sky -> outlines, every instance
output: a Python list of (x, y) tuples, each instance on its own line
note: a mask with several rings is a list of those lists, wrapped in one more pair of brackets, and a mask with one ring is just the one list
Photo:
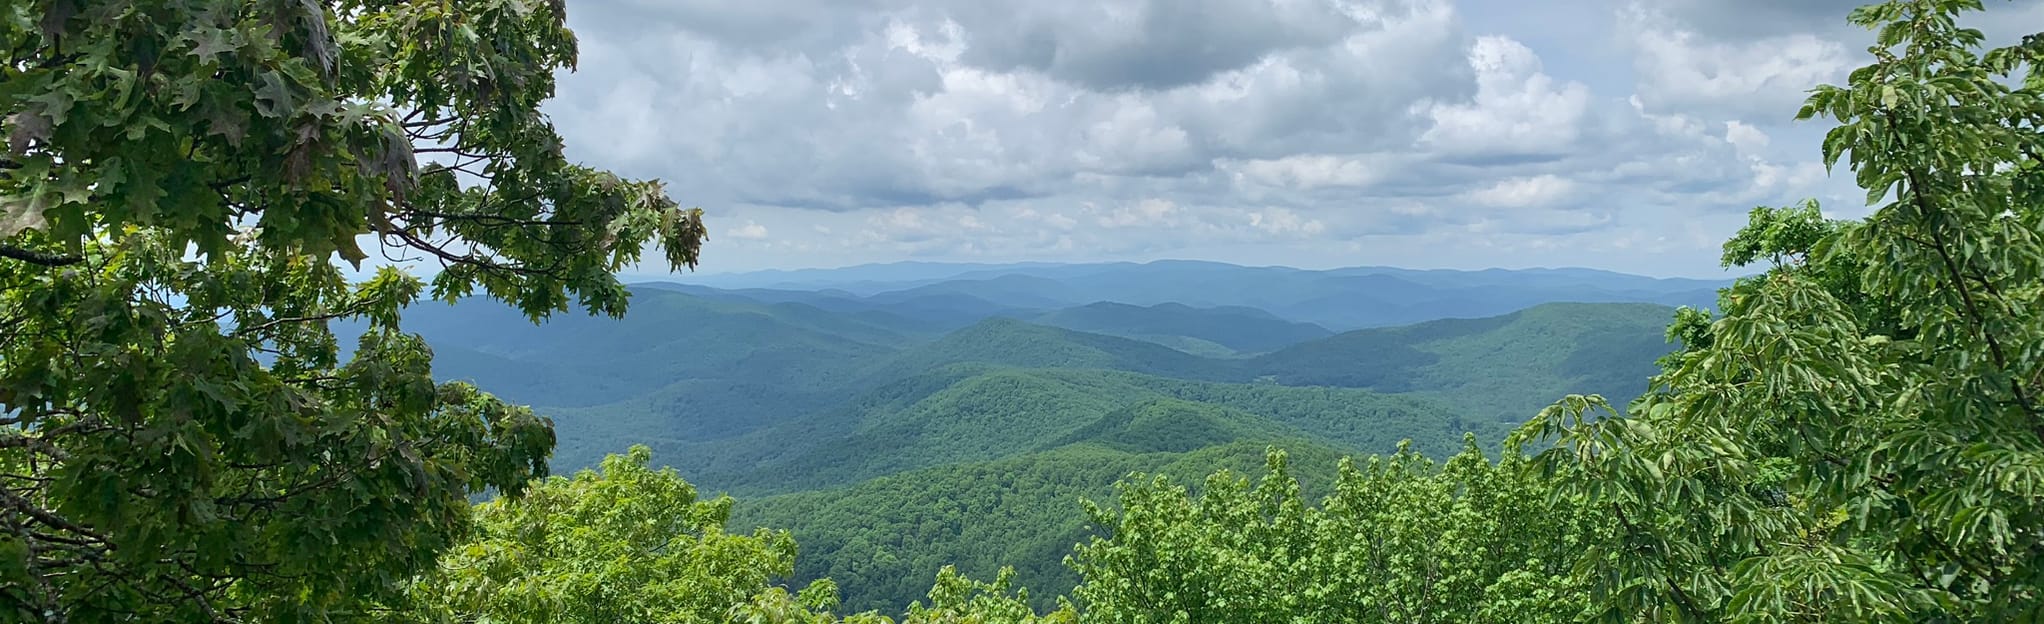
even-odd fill
[[(915, 260), (972, 262), (1190, 259), (1309, 268), (1368, 265), (1438, 268), (1580, 266), (1659, 276), (1720, 277), (1719, 248), (1754, 207), (1818, 198), (1833, 217), (1861, 217), (1868, 211), (1847, 170), (1825, 171), (1817, 148), (1828, 122), (1792, 120), (1806, 91), (1864, 64), (1871, 35), (1844, 22), (1857, 0), (1154, 0), (576, 0), (567, 4), (582, 56), (548, 108), (574, 159), (633, 177), (661, 178), (678, 203), (703, 208), (711, 231), (700, 273), (721, 273)], [(2044, 25), (2044, 0), (1989, 0), (1991, 15), (1977, 21), (1994, 43), (2014, 43), (2023, 24)]]

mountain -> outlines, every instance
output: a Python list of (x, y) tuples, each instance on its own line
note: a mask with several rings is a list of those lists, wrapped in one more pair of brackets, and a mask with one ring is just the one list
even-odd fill
[(876, 378), (892, 379), (961, 362), (973, 362), (1025, 368), (1060, 368), (1118, 370), (1182, 378), (1221, 380), (1238, 376), (1231, 362), (1197, 356), (1150, 342), (1038, 325), (1008, 318), (991, 318), (947, 335), (935, 341), (906, 350), (876, 372)]
[[(511, 311), (485, 306), (427, 304), (407, 313), (437, 351), (440, 377), (471, 380), (511, 401), (531, 404), (558, 423), (557, 467), (571, 470), (635, 442), (646, 442), (707, 486), (754, 494), (824, 487), (947, 462), (987, 460), (1061, 438), (1111, 411), (1145, 399), (1172, 398), (1233, 408), (1285, 423), (1310, 437), (1361, 452), (1387, 452), (1404, 437), (1445, 452), (1465, 430), (1493, 442), (1508, 428), (1564, 394), (1596, 392), (1621, 402), (1640, 392), (1656, 358), (1670, 348), (1659, 335), (1669, 309), (1645, 304), (1550, 304), (1492, 318), (1440, 320), (1406, 327), (1360, 330), (1302, 342), (1255, 357), (1205, 357), (1146, 341), (993, 317), (933, 339), (904, 335), (895, 325), (841, 318), (807, 305), (709, 298), (642, 287), (625, 321), (564, 316), (537, 327)], [(1251, 312), (1153, 306), (1137, 316), (1230, 316), (1271, 328), (1296, 328)]]
[[(905, 348), (930, 339), (906, 330), (915, 323), (897, 318), (861, 319), (798, 303), (764, 303), (743, 299), (716, 299), (667, 290), (635, 287), (629, 313), (622, 320), (563, 312), (538, 325), (507, 306), (484, 300), (417, 304), (405, 311), (406, 328), (425, 336), (436, 354), (435, 373), (443, 380), (467, 380), (511, 402), (531, 405), (556, 420), (560, 430), (554, 464), (567, 469), (585, 466), (640, 439), (688, 441), (712, 440), (736, 435), (833, 406), (864, 379), (863, 371), (885, 362)], [(335, 323), (344, 345), (363, 329), (358, 323)]]
[(1289, 347), (1251, 360), (1249, 367), (1281, 385), (1350, 387), (1439, 398), (1471, 417), (1517, 421), (1567, 393), (1600, 393), (1620, 405), (1646, 390), (1646, 381), (1656, 371), (1653, 361), (1673, 348), (1661, 334), (1673, 310), (1652, 304), (1546, 304), (1500, 316), (1477, 319), (1445, 319), (1396, 328), (1360, 330)]
[(630, 313), (622, 320), (563, 313), (540, 325), (501, 305), (421, 303), (407, 310), (407, 326), (433, 345), (439, 378), (469, 380), (513, 402), (529, 404), (556, 423), (555, 471), (567, 472), (639, 443), (704, 490), (741, 496), (734, 526), (790, 527), (804, 546), (799, 575), (838, 579), (849, 606), (898, 605), (919, 597), (937, 568), (948, 562), (985, 577), (997, 561), (1020, 565), (1024, 583), (1050, 595), (1070, 588), (1058, 557), (1088, 531), (1076, 511), (1078, 496), (1102, 498), (1128, 473), (1179, 470), (1193, 478), (1221, 466), (1253, 468), (1272, 444), (1330, 463), (1339, 455), (1391, 453), (1402, 443), (1436, 456), (1460, 449), (1465, 433), (1490, 446), (1538, 409), (1569, 393), (1601, 393), (1620, 403), (1642, 391), (1655, 359), (1673, 347), (1662, 340), (1672, 301), (1708, 284), (1574, 270), (1428, 271), (1364, 268), (1321, 271), (1184, 262), (1146, 264), (917, 266), (853, 271), (851, 281), (829, 282), (830, 271), (762, 284), (634, 284)]
[[(1333, 332), (1314, 324), (1288, 321), (1260, 309), (1239, 306), (1199, 308), (1177, 303), (1165, 303), (1141, 306), (1104, 301), (1056, 311), (1027, 319), (1035, 323), (1078, 331), (1118, 336), (1153, 342), (1195, 353), (1223, 354), (1264, 352), (1306, 341), (1331, 336)], [(1214, 353), (1212, 349), (1200, 349), (1204, 344), (1221, 347), (1221, 353)]]
[(1030, 270), (1066, 266), (1058, 263), (1016, 263), (1008, 264), (908, 262), (858, 265), (838, 268), (774, 270), (690, 276), (692, 283), (725, 288), (770, 288), (792, 290), (820, 290), (838, 288), (858, 290), (861, 284), (879, 285), (898, 288), (905, 284), (928, 283), (981, 272), (1003, 273), (1020, 270)]
[(884, 304), (927, 298), (957, 298), (987, 302), (1010, 309), (1023, 310), (1061, 307), (1071, 301), (1089, 296), (1083, 288), (1059, 280), (1023, 274), (1008, 274), (982, 279), (956, 279), (900, 290), (895, 290), (869, 295), (868, 300)]
[(1278, 422), (1228, 407), (1173, 399), (1154, 399), (1144, 401), (1115, 410), (1051, 443), (1051, 447), (1083, 443), (1094, 443), (1113, 450), (1135, 453), (1181, 453), (1240, 441), (1303, 437), (1294, 429)]
[[(946, 297), (977, 302), (982, 311), (1013, 315), (1028, 310), (1043, 312), (1105, 301), (1140, 306), (1174, 303), (1197, 307), (1252, 307), (1294, 322), (1311, 323), (1335, 330), (1395, 326), (1445, 318), (1482, 318), (1552, 302), (1629, 302), (1708, 307), (1715, 304), (1715, 291), (1730, 281), (1656, 278), (1587, 269), (1539, 269), (1463, 271), (1359, 267), (1324, 270), (1246, 266), (1194, 261), (1158, 261), (1146, 263), (979, 265), (912, 265), (901, 270), (917, 278), (892, 282), (872, 278), (890, 274), (879, 267), (803, 273), (807, 290), (831, 289), (883, 304), (923, 297)], [(715, 282), (727, 288), (758, 287), (781, 282), (763, 278), (724, 276)]]
[(641, 288), (674, 291), (712, 299), (772, 304), (797, 304), (824, 310), (866, 322), (885, 326), (915, 336), (954, 330), (993, 316), (1025, 316), (1041, 313), (1041, 308), (1004, 305), (959, 292), (930, 292), (879, 298), (866, 298), (841, 290), (804, 291), (757, 288), (726, 290), (697, 285), (668, 282), (646, 282), (634, 286)]
[[(801, 304), (766, 305), (742, 301), (721, 301), (643, 287), (634, 290), (629, 314), (621, 319), (588, 316), (577, 311), (557, 315), (537, 326), (511, 307), (486, 300), (465, 300), (456, 304), (422, 303), (405, 310), (406, 328), (427, 337), (436, 352), (470, 352), (474, 354), (438, 364), (457, 378), (472, 380), (510, 400), (546, 406), (585, 406), (642, 394), (683, 379), (735, 379), (759, 381), (798, 376), (815, 385), (842, 375), (848, 365), (891, 353), (914, 339), (901, 331)], [(595, 388), (552, 384), (537, 388), (517, 381), (536, 375), (596, 381)]]
[(1261, 432), (1294, 436), (1354, 452), (1386, 454), (1408, 439), (1420, 450), (1445, 453), (1459, 447), (1462, 433), (1474, 432), (1491, 444), (1502, 439), (1510, 424), (1460, 417), (1449, 404), (1432, 398), (1386, 394), (1360, 389), (1194, 381), (1119, 371), (1079, 369), (1022, 369), (981, 364), (956, 364), (878, 387), (841, 408), (725, 440), (655, 448), (698, 483), (750, 496), (841, 486), (876, 476), (948, 463), (990, 460), (1086, 439), (1114, 440), (1103, 427), (1148, 432), (1167, 420), (1153, 412), (1118, 423), (1115, 414), (1147, 404), (1192, 404), (1214, 409), (1221, 420), (1190, 422), (1183, 434), (1193, 438), (1198, 431), (1242, 432), (1241, 419), (1255, 417)]

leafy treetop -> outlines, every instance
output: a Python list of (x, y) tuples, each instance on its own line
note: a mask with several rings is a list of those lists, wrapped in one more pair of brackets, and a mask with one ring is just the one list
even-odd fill
[[(429, 293), (448, 301), (480, 291), (540, 318), (578, 301), (591, 313), (623, 314), (627, 295), (613, 275), (653, 244), (675, 268), (694, 266), (705, 234), (700, 212), (678, 208), (656, 182), (629, 180), (568, 162), (539, 104), (553, 95), (555, 71), (574, 67), (575, 46), (560, 3), (517, 0), (378, 1), (374, 0), (22, 0), (0, 8), (0, 369), (0, 619), (55, 621), (322, 621), (370, 617), (466, 530), (470, 495), (493, 487), (513, 496), (545, 469), (553, 438), (550, 423), (462, 384), (435, 384), (424, 342), (399, 331), (399, 311), (428, 292), (427, 283), (388, 266), (352, 285), (332, 260), (361, 263), (366, 243), (393, 260), (437, 264)], [(326, 320), (365, 317), (372, 327), (344, 363)]]

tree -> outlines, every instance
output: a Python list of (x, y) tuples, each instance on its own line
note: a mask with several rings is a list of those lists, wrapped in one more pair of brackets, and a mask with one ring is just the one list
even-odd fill
[[(1077, 611), (1062, 598), (1058, 609), (1039, 615), (1031, 609), (1026, 590), (1012, 590), (1014, 569), (1002, 568), (993, 582), (977, 581), (958, 573), (954, 566), (946, 566), (939, 571), (934, 585), (928, 594), (932, 604), (926, 608), (919, 602), (910, 605), (900, 624), (1073, 624), (1080, 621)], [(894, 619), (871, 612), (837, 618), (828, 612), (836, 605), (835, 587), (826, 579), (813, 584), (796, 596), (790, 596), (784, 589), (776, 588), (761, 593), (750, 603), (736, 607), (731, 613), (730, 621), (748, 624), (895, 624)]]
[[(493, 487), (512, 497), (545, 469), (553, 438), (550, 423), (462, 384), (435, 384), (424, 342), (399, 330), (400, 310), (427, 293), (428, 283), (389, 266), (352, 285), (333, 259), (360, 264), (367, 243), (392, 260), (437, 264), (429, 294), (448, 301), (480, 291), (541, 319), (577, 300), (589, 313), (623, 314), (628, 294), (613, 276), (654, 243), (673, 267), (694, 266), (705, 234), (699, 211), (678, 209), (655, 181), (632, 181), (570, 163), (539, 104), (553, 94), (555, 70), (573, 67), (576, 48), (559, 2), (476, 0), (395, 3), (366, 0), (27, 0), (0, 5), (0, 120), (0, 418), (0, 619), (56, 621), (320, 621), (372, 615), (464, 533), (471, 494)], [(365, 317), (371, 327), (345, 363), (326, 320)]]
[[(650, 469), (649, 448), (635, 445), (624, 455), (606, 456), (599, 472), (589, 470), (536, 483), (522, 498), (493, 500), (477, 506), (475, 537), (451, 550), (434, 573), (413, 590), (418, 621), (480, 621), (510, 623), (722, 622), (733, 609), (755, 602), (773, 580), (792, 576), (796, 546), (788, 532), (759, 529), (749, 535), (724, 533), (733, 501), (727, 497), (705, 500), (671, 469)], [(826, 581), (804, 594), (805, 602), (824, 608), (834, 606), (834, 588)]]
[(1856, 222), (1824, 222), (1813, 210), (1761, 210), (1725, 250), (1729, 266), (1768, 260), (1771, 270), (1725, 291), (1720, 319), (1686, 310), (1671, 331), (1687, 344), (1622, 418), (1594, 397), (1569, 397), (1530, 423), (1522, 434), (1556, 438), (1541, 464), (1581, 476), (1562, 479), (1559, 494), (1588, 497), (1618, 520), (1619, 538), (1587, 548), (1578, 569), (1595, 584), (1604, 621), (1912, 621), (2032, 621), (2044, 614), (2044, 469), (2044, 260), (2044, 133), (2044, 76), (2038, 68), (2044, 37), (1982, 52), (1983, 34), (1956, 25), (1964, 12), (1983, 8), (1977, 0), (1895, 0), (1856, 9), (1850, 19), (1877, 32), (1872, 64), (1852, 72), (1847, 85), (1815, 88), (1799, 116), (1836, 119), (1822, 149), (1828, 165), (1845, 157), (1876, 211)]
[(1523, 468), (1526, 456), (1509, 447), (1497, 463), (1487, 460), (1469, 435), (1462, 452), (1440, 465), (1405, 447), (1391, 457), (1372, 457), (1362, 466), (1344, 458), (1331, 495), (1318, 507), (1306, 503), (1281, 451), (1269, 452), (1266, 475), (1257, 485), (1223, 470), (1210, 477), (1198, 497), (1163, 478), (1132, 477), (1118, 488), (1118, 513), (1089, 504), (1089, 512), (1104, 535), (1079, 546), (1068, 562), (1085, 577), (1075, 594), (1089, 621), (1141, 624), (1193, 622), (1574, 622), (1587, 606), (1585, 585), (1569, 575), (1575, 551), (1605, 535), (1603, 518), (1567, 497), (1548, 497), (1544, 481)]

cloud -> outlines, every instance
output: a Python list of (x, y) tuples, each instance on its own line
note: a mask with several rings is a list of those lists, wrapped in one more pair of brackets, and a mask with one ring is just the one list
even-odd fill
[(1569, 180), (1550, 174), (1537, 176), (1506, 179), (1469, 193), (1468, 199), (1480, 205), (1499, 207), (1528, 207), (1549, 205), (1567, 198), (1575, 188), (1575, 184)]
[(1171, 226), (1177, 224), (1180, 211), (1178, 205), (1170, 200), (1151, 198), (1103, 211), (1095, 220), (1098, 226), (1105, 228), (1126, 228)]
[(744, 225), (728, 230), (722, 234), (731, 238), (742, 240), (762, 240), (768, 238), (768, 229), (755, 221), (749, 220)]
[(1559, 83), (1542, 71), (1541, 61), (1531, 49), (1508, 37), (1487, 36), (1478, 38), (1468, 53), (1468, 63), (1476, 73), (1477, 91), (1473, 101), (1466, 103), (1432, 103), (1424, 107), (1433, 126), (1420, 136), (1421, 143), (1457, 156), (1502, 156), (1551, 155), (1569, 150), (1577, 137), (1578, 125), (1588, 107), (1590, 93), (1582, 83)]
[(1741, 154), (1749, 155), (1761, 153), (1770, 144), (1770, 138), (1765, 132), (1754, 126), (1735, 120), (1725, 122), (1724, 140), (1732, 145)]
[(1199, 84), (1222, 72), (1242, 69), (1279, 52), (1328, 45), (1361, 26), (1355, 17), (1343, 12), (1337, 3), (1293, 0), (1097, 0), (1089, 2), (974, 3), (955, 5), (972, 8), (955, 12), (970, 29), (983, 34), (964, 59), (973, 65), (996, 71), (1033, 71), (1096, 91), (1161, 90)]
[(1241, 183), (1271, 187), (1302, 189), (1316, 189), (1326, 187), (1363, 187), (1381, 178), (1385, 164), (1381, 158), (1322, 154), (1299, 154), (1280, 158), (1244, 160), (1222, 159), (1215, 162), (1215, 166)]
[(1649, 7), (1669, 20), (1683, 24), (1687, 30), (1703, 37), (1732, 41), (1757, 41), (1789, 35), (1834, 32), (1850, 28), (1846, 17), (1853, 9), (1872, 2), (1867, 0), (1655, 0), (1634, 3), (1635, 11)]
[[(1289, 264), (1583, 263), (1582, 251), (1633, 245), (1613, 268), (1685, 270), (1683, 256), (1714, 269), (1711, 236), (1664, 235), (1699, 227), (1730, 233), (1747, 206), (1838, 193), (1841, 182), (1814, 165), (1816, 131), (1782, 123), (1806, 86), (1858, 61), (1843, 37), (1821, 23), (1844, 15), (1751, 1), (1658, 0), (1576, 12), (1605, 20), (1495, 20), (1479, 0), (1044, 0), (1021, 4), (955, 0), (792, 0), (735, 4), (707, 0), (577, 0), (570, 9), (584, 57), (548, 108), (575, 159), (633, 176), (663, 178), (680, 203), (703, 206), (716, 223), (704, 261), (712, 271), (905, 259), (1062, 260), (1197, 257)], [(1779, 23), (1740, 26), (1741, 10)], [(1489, 251), (1446, 254), (1449, 243)]]
[[(1711, 35), (1725, 32), (1716, 16), (1734, 16), (1739, 9), (1751, 9), (1749, 20), (1759, 22), (1772, 13), (1788, 17), (1774, 24), (1794, 24), (1812, 13), (1744, 6), (1755, 2), (1743, 0), (1705, 10), (1684, 1), (1665, 7), (1635, 3), (1621, 10), (1620, 28), (1625, 30), (1639, 80), (1639, 95), (1646, 107), (1657, 110), (1684, 108), (1695, 110), (1707, 109), (1729, 115), (1785, 121), (1797, 108), (1810, 88), (1841, 79), (1846, 71), (1859, 62), (1839, 39), (1820, 32), (1779, 30), (1775, 28), (1732, 29), (1731, 37)], [(1843, 11), (1835, 13), (1842, 24)]]
[(1270, 208), (1248, 214), (1250, 226), (1271, 234), (1295, 236), (1309, 236), (1322, 233), (1327, 228), (1321, 221), (1304, 217), (1295, 212), (1282, 208)]

